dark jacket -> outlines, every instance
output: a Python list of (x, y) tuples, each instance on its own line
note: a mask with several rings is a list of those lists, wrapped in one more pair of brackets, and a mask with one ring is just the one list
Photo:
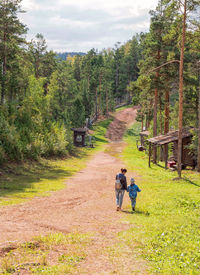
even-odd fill
[(120, 183), (121, 181), (122, 186), (121, 190), (127, 190), (127, 182), (126, 177), (123, 173), (119, 173), (117, 176), (116, 174), (116, 180), (118, 176), (119, 175)]

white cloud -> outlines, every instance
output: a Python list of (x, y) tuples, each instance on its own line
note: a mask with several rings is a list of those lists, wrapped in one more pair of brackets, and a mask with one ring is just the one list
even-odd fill
[(131, 38), (136, 33), (143, 31), (147, 31), (149, 24), (149, 10), (156, 7), (158, 0), (101, 0), (31, 0), (22, 0), (22, 8), (27, 11), (25, 14), (20, 15), (22, 20), (29, 27), (28, 39), (32, 39), (37, 33), (42, 33), (47, 41), (49, 48), (58, 51), (87, 51), (92, 48), (97, 48), (100, 50), (103, 48), (112, 47), (118, 41), (124, 42)]

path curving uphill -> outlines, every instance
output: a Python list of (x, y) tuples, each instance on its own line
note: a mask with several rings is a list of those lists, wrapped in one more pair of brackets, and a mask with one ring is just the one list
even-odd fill
[(131, 125), (135, 120), (136, 115), (138, 108), (139, 107), (135, 107), (131, 108), (128, 108), (121, 111), (118, 111), (115, 115), (115, 119), (110, 123), (106, 136), (110, 141), (121, 141), (123, 137), (124, 133), (129, 125)]
[[(114, 189), (114, 181), (115, 175), (123, 165), (121, 161), (109, 153), (107, 149), (94, 155), (88, 163), (86, 168), (67, 180), (65, 189), (55, 192), (49, 197), (39, 197), (21, 205), (11, 206), (0, 208), (0, 249), (7, 246), (8, 241), (21, 242), (28, 240), (35, 236), (52, 232), (61, 232), (65, 233), (77, 231), (80, 232), (93, 232), (94, 236), (87, 258), (81, 265), (81, 274), (106, 274), (110, 273), (123, 274), (135, 274), (134, 272), (138, 272), (137, 274), (145, 274), (145, 264), (142, 260), (138, 260), (136, 255), (133, 261), (132, 249), (126, 247), (125, 255), (118, 261), (111, 262), (108, 256), (104, 255), (104, 249), (112, 245), (116, 242), (117, 234), (121, 231), (129, 229), (129, 225), (120, 220), (126, 213), (116, 211)], [(134, 122), (136, 116), (137, 108), (128, 108), (116, 113), (115, 119), (111, 124), (106, 135), (110, 139), (109, 148), (112, 151), (121, 152), (124, 142), (120, 141), (127, 126)], [(127, 177), (134, 175), (128, 171)], [(127, 204), (128, 200), (127, 195), (124, 203)]]

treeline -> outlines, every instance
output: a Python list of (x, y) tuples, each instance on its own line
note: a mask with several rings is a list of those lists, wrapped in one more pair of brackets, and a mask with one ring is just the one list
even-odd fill
[[(150, 31), (141, 36), (140, 45), (142, 49), (142, 57), (138, 64), (140, 70), (138, 79), (130, 84), (128, 89), (133, 96), (133, 101), (140, 104), (141, 108), (138, 114), (138, 120), (142, 122), (142, 128), (150, 129), (152, 136), (168, 133), (170, 129), (179, 129), (180, 134), (184, 126), (191, 126), (195, 128), (193, 141), (191, 148), (196, 158), (199, 150), (199, 171), (200, 171), (200, 132), (198, 135), (198, 127), (200, 131), (200, 26), (199, 15), (200, 1), (190, 0), (177, 1), (173, 0), (159, 0), (156, 10), (150, 12), (151, 18)], [(157, 149), (154, 148), (153, 159), (155, 163), (157, 159)], [(179, 160), (181, 163), (181, 153), (180, 151)], [(182, 141), (181, 135), (178, 142)], [(199, 138), (199, 149), (198, 148), (198, 136)]]
[(79, 55), (77, 56), (82, 56), (86, 55), (86, 53), (80, 52), (58, 52), (57, 55), (57, 57), (62, 59), (63, 60), (67, 60), (68, 57), (73, 57)]
[(116, 103), (125, 100), (130, 100), (127, 90), (127, 85), (138, 78), (138, 62), (141, 57), (140, 37), (136, 36), (124, 45), (116, 44), (114, 49), (110, 49), (99, 52), (93, 49), (84, 56), (79, 56), (70, 57), (64, 61), (57, 58), (56, 53), (47, 50), (47, 45), (43, 36), (39, 34), (30, 42), (26, 42), (25, 35), (28, 28), (18, 19), (18, 14), (22, 12), (20, 6), (21, 0), (1, 0), (0, 5), (0, 117), (0, 163), (10, 160), (36, 159), (41, 156), (61, 155), (71, 151), (72, 147), (72, 134), (70, 128), (84, 126), (86, 118), (91, 118), (106, 114), (113, 109)]
[[(183, 112), (181, 121), (184, 126), (191, 126), (199, 128), (200, 100), (199, 90), (200, 76), (200, 25), (198, 15), (200, 0), (160, 0), (155, 11), (151, 11), (151, 22), (149, 32), (137, 35), (124, 44), (117, 43), (113, 49), (106, 49), (100, 52), (92, 48), (86, 55), (68, 56), (67, 60), (58, 59), (57, 53), (47, 50), (47, 45), (43, 35), (38, 34), (31, 42), (27, 42), (25, 38), (27, 27), (20, 22), (18, 15), (21, 11), (20, 5), (21, 1), (4, 0), (0, 2), (0, 139), (0, 162), (30, 158), (36, 159), (40, 156), (46, 156), (64, 154), (72, 150), (72, 134), (70, 128), (84, 126), (86, 118), (93, 118), (102, 115), (106, 115), (113, 110), (116, 104), (124, 101), (142, 106), (137, 118), (146, 129), (150, 129), (153, 136), (166, 133), (171, 129), (177, 129), (180, 124), (180, 80), (183, 75)], [(195, 131), (192, 146), (193, 152), (197, 157), (198, 151), (198, 131)], [(180, 67), (181, 57), (183, 61), (183, 74), (180, 74)], [(185, 25), (182, 23), (185, 17)]]

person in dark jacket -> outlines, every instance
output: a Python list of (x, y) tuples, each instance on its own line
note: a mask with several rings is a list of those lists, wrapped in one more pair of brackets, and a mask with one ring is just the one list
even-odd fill
[(120, 188), (116, 188), (115, 186), (116, 201), (117, 207), (117, 211), (121, 210), (122, 205), (123, 201), (123, 197), (124, 197), (125, 190), (127, 190), (127, 182), (125, 174), (126, 174), (127, 170), (124, 168), (122, 168), (120, 173), (116, 175), (116, 180), (119, 179), (121, 184)]

